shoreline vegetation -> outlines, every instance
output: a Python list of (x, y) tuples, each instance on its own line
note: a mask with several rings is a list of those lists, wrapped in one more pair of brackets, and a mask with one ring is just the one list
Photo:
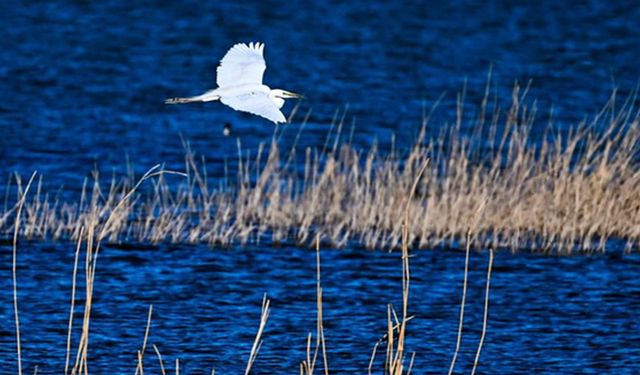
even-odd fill
[[(456, 124), (436, 140), (426, 140), (427, 115), (414, 146), (403, 155), (394, 151), (384, 156), (374, 146), (365, 153), (337, 141), (328, 152), (306, 149), (304, 168), (294, 165), (296, 148), (281, 152), (275, 139), (263, 156), (263, 147), (254, 159), (239, 157), (235, 186), (209, 187), (205, 161), (201, 162), (186, 144), (184, 171), (166, 170), (157, 164), (138, 179), (115, 180), (105, 189), (95, 174), (93, 183), (85, 182), (79, 202), (52, 201), (42, 190), (42, 177), (34, 173), (26, 182), (15, 176), (16, 203), (6, 203), (0, 217), (0, 235), (12, 240), (13, 305), (18, 373), (23, 371), (17, 274), (18, 242), (30, 239), (72, 240), (76, 243), (66, 342), (65, 374), (89, 374), (90, 330), (95, 276), (100, 250), (108, 243), (142, 242), (200, 243), (230, 245), (258, 241), (268, 234), (273, 244), (287, 241), (316, 246), (316, 332), (306, 336), (306, 356), (300, 363), (300, 374), (328, 373), (331, 363), (324, 332), (320, 250), (321, 240), (338, 247), (353, 243), (370, 248), (399, 249), (402, 263), (402, 289), (400, 309), (387, 304), (386, 332), (373, 346), (368, 374), (376, 367), (391, 375), (411, 374), (415, 353), (405, 346), (407, 326), (413, 318), (409, 312), (410, 282), (410, 250), (463, 242), (466, 252), (456, 342), (448, 368), (451, 375), (456, 368), (463, 333), (470, 251), (489, 249), (482, 328), (471, 371), (472, 375), (478, 367), (488, 325), (489, 299), (494, 249), (506, 246), (514, 251), (527, 248), (559, 253), (605, 251), (609, 240), (622, 241), (630, 252), (640, 239), (640, 172), (638, 155), (640, 144), (640, 115), (633, 109), (634, 95), (617, 108), (615, 95), (593, 119), (569, 131), (566, 136), (544, 134), (537, 143), (531, 140), (535, 111), (521, 104), (527, 94), (515, 86), (512, 106), (504, 114), (497, 108), (489, 116), (485, 99), (471, 136), (462, 137), (463, 95), (459, 97)], [(149, 306), (141, 348), (137, 352), (135, 374), (144, 374), (145, 355), (156, 355), (157, 361), (147, 358), (147, 365), (157, 364), (164, 375), (169, 367), (150, 335), (153, 307)], [(245, 374), (249, 374), (258, 356), (271, 308), (265, 293), (255, 339), (249, 353)], [(176, 187), (168, 183), (167, 175), (177, 175), (180, 181)], [(180, 361), (175, 359), (175, 374), (179, 374)], [(344, 124), (334, 124), (338, 135)]]
[[(229, 173), (231, 184), (210, 186), (205, 163), (185, 144), (185, 170), (167, 172), (157, 165), (139, 181), (131, 176), (102, 186), (96, 173), (93, 181), (85, 180), (79, 201), (61, 202), (42, 191), (42, 176), (36, 179), (24, 203), (22, 222), (16, 225), (15, 213), (25, 185), (19, 176), (10, 179), (7, 189), (17, 193), (0, 207), (0, 237), (11, 238), (18, 227), (20, 239), (78, 241), (88, 233), (81, 228), (94, 228), (109, 243), (186, 243), (231, 246), (254, 242), (289, 243), (310, 246), (319, 232), (328, 247), (360, 246), (370, 249), (401, 249), (404, 202), (423, 163), (430, 161), (409, 204), (408, 243), (413, 248), (464, 247), (466, 233), (479, 248), (541, 251), (561, 254), (602, 251), (612, 247), (633, 251), (640, 242), (640, 115), (635, 106), (635, 93), (620, 104), (615, 93), (599, 113), (563, 133), (553, 127), (553, 118), (542, 135), (535, 105), (526, 106), (527, 88), (514, 87), (510, 108), (504, 110), (490, 104), (489, 84), (476, 116), (465, 115), (464, 92), (458, 96), (457, 114), (451, 126), (430, 123), (430, 115), (425, 114), (419, 135), (411, 149), (383, 154), (375, 145), (364, 151), (338, 141), (345, 119), (332, 123), (336, 135), (333, 147), (281, 150), (276, 139), (251, 157), (238, 146), (237, 170)], [(439, 138), (427, 139), (427, 129), (443, 129)], [(295, 165), (300, 155), (304, 155), (304, 165)], [(166, 174), (178, 174), (183, 177), (167, 179)], [(146, 179), (145, 188), (137, 188)]]
[[(117, 213), (117, 209), (131, 200), (134, 192), (145, 180), (162, 175), (163, 171), (154, 172), (154, 168), (146, 173), (116, 204), (99, 231), (94, 222), (89, 228), (81, 227), (77, 242), (74, 258), (64, 374), (90, 374), (89, 356), (90, 326), (95, 278), (98, 258), (103, 240), (107, 237), (110, 223)], [(411, 375), (416, 352), (409, 352), (405, 346), (408, 322), (413, 319), (408, 310), (411, 278), (410, 273), (409, 232), (409, 209), (421, 177), (429, 164), (429, 160), (425, 160), (403, 202), (401, 251), (402, 269), (402, 294), (400, 315), (392, 303), (387, 304), (386, 333), (374, 344), (367, 371), (371, 375), (376, 367), (385, 374), (394, 375)], [(309, 332), (306, 342), (306, 356), (299, 364), (300, 374), (311, 375), (320, 367), (320, 355), (323, 374), (328, 375), (330, 366), (326, 347), (323, 316), (323, 291), (321, 281), (320, 233), (315, 235), (316, 265), (316, 323), (315, 342), (313, 333)], [(18, 236), (20, 232), (21, 217), (28, 193), (32, 186), (35, 176), (35, 172), (28, 181), (18, 200), (12, 247), (12, 278), (17, 360), (17, 374), (22, 375), (23, 369), (17, 279)], [(456, 343), (448, 374), (452, 374), (456, 367), (463, 331), (471, 242), (470, 232), (466, 233), (466, 252), (460, 309)], [(271, 311), (270, 302), (265, 292), (262, 300), (260, 321), (255, 338), (250, 350), (244, 375), (250, 374), (262, 346), (263, 334)], [(471, 370), (472, 375), (476, 372), (487, 329), (491, 273), (493, 262), (493, 249), (490, 249), (484, 296), (484, 313), (481, 333)], [(135, 375), (144, 375), (144, 355), (150, 351), (150, 330), (154, 305), (150, 305), (148, 312), (141, 349), (136, 351), (137, 363), (135, 369)], [(79, 262), (84, 242), (84, 299), (77, 296)], [(160, 373), (165, 375), (168, 367), (157, 345), (152, 343)], [(82, 322), (73, 324), (76, 313), (76, 302), (82, 305)], [(180, 374), (180, 359), (175, 358), (175, 375)], [(384, 347), (384, 359), (377, 357), (378, 351)], [(39, 366), (35, 364), (34, 373), (38, 372)], [(216, 374), (213, 368), (210, 374)]]

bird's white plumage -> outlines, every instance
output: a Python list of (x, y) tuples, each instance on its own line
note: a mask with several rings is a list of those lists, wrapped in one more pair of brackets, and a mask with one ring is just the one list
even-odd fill
[(280, 110), (286, 99), (303, 97), (299, 95), (280, 89), (271, 89), (262, 83), (263, 76), (266, 69), (266, 64), (263, 56), (264, 44), (260, 43), (240, 43), (233, 46), (223, 57), (217, 69), (217, 80), (218, 88), (208, 91), (203, 94), (191, 97), (167, 99), (166, 103), (171, 104), (214, 101), (219, 100), (224, 104), (236, 110), (251, 113), (268, 119), (275, 123), (286, 123), (286, 118)]
[(222, 59), (217, 69), (217, 83), (219, 87), (237, 86), (244, 84), (262, 84), (263, 75), (266, 68), (266, 64), (263, 56), (264, 44), (258, 43), (249, 43), (249, 45), (240, 43), (233, 46), (225, 55)]
[(287, 120), (274, 101), (270, 98), (268, 93), (257, 91), (234, 96), (222, 96), (220, 100), (224, 104), (236, 110), (250, 113), (261, 116), (275, 123), (285, 123)]

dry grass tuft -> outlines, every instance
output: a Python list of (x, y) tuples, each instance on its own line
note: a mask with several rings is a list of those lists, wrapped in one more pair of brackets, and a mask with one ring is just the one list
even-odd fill
[(415, 196), (408, 205), (409, 223), (408, 243), (413, 247), (460, 246), (469, 230), (474, 243), (482, 247), (541, 250), (568, 253), (575, 251), (604, 251), (610, 239), (619, 240), (630, 248), (638, 245), (640, 237), (640, 172), (639, 164), (640, 119), (633, 106), (634, 96), (618, 108), (614, 95), (603, 109), (591, 119), (578, 125), (566, 135), (554, 134), (552, 124), (544, 134), (533, 133), (537, 110), (524, 105), (526, 92), (515, 86), (511, 108), (506, 111), (496, 108), (490, 111), (485, 97), (476, 118), (468, 121), (461, 98), (453, 127), (440, 126), (443, 135), (430, 141), (426, 136), (430, 116), (425, 116), (421, 130), (413, 147), (405, 151), (382, 155), (375, 145), (366, 153), (339, 142), (345, 116), (336, 125), (335, 142), (331, 145), (328, 138), (323, 150), (304, 149), (304, 165), (296, 165), (296, 145), (286, 153), (279, 150), (276, 137), (267, 151), (261, 146), (254, 159), (240, 148), (236, 183), (219, 183), (207, 177), (206, 166), (186, 144), (184, 178), (171, 185), (160, 175), (151, 191), (138, 191), (132, 178), (112, 182), (107, 188), (99, 184), (97, 173), (92, 184), (85, 182), (79, 202), (61, 202), (40, 193), (42, 181), (38, 181), (38, 192), (23, 204), (25, 213), (19, 224), (11, 220), (17, 205), (6, 204), (0, 215), (0, 234), (10, 235), (18, 225), (23, 238), (78, 240), (82, 228), (94, 228), (99, 240), (122, 242), (242, 244), (270, 236), (273, 242), (286, 241), (308, 245), (316, 233), (321, 233), (331, 245), (339, 247), (352, 243), (374, 248), (401, 248), (404, 201), (423, 163), (429, 158), (431, 163), (418, 183)]
[[(90, 323), (91, 317), (93, 290), (98, 255), (102, 240), (106, 238), (109, 225), (120, 207), (126, 206), (128, 200), (144, 181), (152, 177), (158, 177), (171, 172), (159, 170), (155, 166), (141, 178), (115, 205), (104, 225), (98, 226), (96, 220), (90, 222), (85, 236), (85, 228), (81, 227), (75, 253), (66, 351), (65, 374), (69, 373), (76, 290), (76, 280), (79, 256), (84, 242), (85, 246), (85, 300), (81, 334), (76, 353), (76, 358), (70, 374), (89, 374), (88, 356)], [(430, 162), (426, 159), (414, 180), (409, 194), (405, 199), (402, 233), (402, 313), (399, 319), (392, 305), (388, 304), (387, 334), (375, 344), (368, 370), (371, 374), (377, 348), (385, 340), (387, 344), (386, 355), (383, 372), (392, 375), (410, 375), (416, 353), (411, 354), (408, 366), (405, 366), (406, 357), (405, 341), (407, 324), (413, 317), (408, 316), (408, 308), (410, 284), (409, 249), (409, 208), (421, 177)], [(316, 237), (316, 305), (317, 309), (316, 344), (312, 354), (311, 346), (312, 334), (308, 336), (306, 358), (300, 365), (300, 374), (312, 375), (314, 372), (318, 358), (322, 354), (324, 374), (328, 375), (329, 371), (323, 321), (323, 290), (321, 284), (320, 233)], [(270, 302), (265, 294), (263, 298), (259, 326), (250, 352), (244, 375), (250, 374), (262, 344), (262, 337), (270, 312)], [(17, 235), (21, 221), (17, 219), (13, 247), (13, 271), (14, 305), (16, 325), (18, 372), (22, 373), (17, 296), (16, 258), (17, 254)], [(475, 358), (472, 373), (475, 373), (486, 333), (488, 317), (490, 278), (493, 260), (493, 250), (491, 250), (487, 276), (482, 334)], [(143, 361), (150, 333), (153, 308), (150, 304), (141, 349), (137, 351), (137, 363), (134, 374), (144, 375), (144, 366)], [(33, 180), (33, 175), (23, 192), (20, 188), (21, 197), (15, 214), (19, 218), (27, 195)], [(157, 357), (162, 375), (166, 374), (163, 358), (157, 346), (152, 344)], [(470, 239), (467, 240), (467, 258), (465, 266), (464, 292), (466, 290), (469, 249)], [(464, 296), (463, 292), (458, 343), (456, 347), (456, 356), (458, 352), (464, 306)], [(175, 373), (180, 374), (179, 358), (175, 359)], [(211, 375), (216, 372), (212, 368)], [(453, 368), (455, 360), (451, 363)]]

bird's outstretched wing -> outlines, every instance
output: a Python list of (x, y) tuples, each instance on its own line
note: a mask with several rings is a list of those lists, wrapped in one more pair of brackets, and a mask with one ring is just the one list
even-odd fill
[(269, 97), (267, 93), (259, 92), (255, 92), (231, 97), (227, 96), (220, 99), (222, 103), (236, 110), (251, 113), (265, 118), (277, 124), (286, 122), (286, 118), (274, 102)]
[(237, 43), (224, 55), (217, 69), (217, 84), (219, 87), (234, 86), (245, 84), (262, 84), (263, 75), (266, 68), (266, 64), (263, 56), (264, 44), (260, 43), (249, 43), (249, 45), (242, 43)]

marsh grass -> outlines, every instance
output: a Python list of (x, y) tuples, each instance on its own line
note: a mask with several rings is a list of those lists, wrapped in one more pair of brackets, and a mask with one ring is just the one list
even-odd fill
[(320, 234), (317, 234), (315, 242), (316, 256), (316, 307), (317, 311), (316, 320), (316, 339), (315, 348), (311, 350), (312, 335), (310, 332), (307, 338), (306, 353), (306, 358), (300, 363), (300, 375), (312, 375), (314, 373), (319, 355), (322, 355), (324, 374), (329, 375), (329, 368), (326, 348), (323, 319), (323, 292), (321, 284), (321, 271), (320, 248)]
[[(85, 227), (81, 228), (75, 252), (64, 373), (68, 375), (69, 371), (74, 326), (73, 322), (76, 294), (76, 283), (79, 259), (83, 241), (85, 252), (84, 275), (85, 299), (81, 332), (76, 352), (76, 358), (70, 373), (89, 375), (89, 359), (90, 325), (93, 294), (98, 256), (102, 240), (106, 238), (110, 222), (120, 207), (124, 207), (143, 182), (151, 178), (176, 173), (160, 169), (156, 166), (150, 170), (118, 201), (103, 225), (99, 226), (97, 221), (90, 221), (85, 238)], [(374, 346), (368, 372), (372, 373), (377, 347), (386, 340), (386, 355), (382, 372), (391, 375), (410, 375), (416, 353), (412, 353), (407, 367), (405, 341), (407, 324), (413, 318), (408, 315), (410, 285), (409, 248), (409, 208), (421, 177), (429, 164), (427, 159), (415, 178), (409, 194), (405, 198), (402, 241), (402, 312), (399, 319), (392, 304), (388, 304), (387, 332)], [(307, 336), (306, 357), (300, 365), (300, 374), (310, 375), (314, 374), (318, 357), (322, 356), (324, 375), (329, 375), (329, 369), (323, 321), (323, 293), (321, 278), (320, 234), (316, 234), (316, 347), (311, 350), (312, 334)], [(259, 326), (248, 359), (245, 370), (245, 375), (249, 375), (255, 363), (262, 345), (262, 338), (270, 313), (270, 302), (265, 294), (263, 298)], [(13, 282), (17, 351), (18, 373), (22, 373), (22, 357), (20, 343), (20, 325), (18, 311), (16, 262), (17, 256), (17, 242), (19, 227), (15, 226), (13, 247)], [(489, 301), (490, 278), (494, 252), (491, 251), (487, 276), (482, 333), (474, 361), (472, 373), (476, 371), (487, 328)], [(149, 340), (153, 309), (150, 304), (147, 316), (141, 348), (136, 351), (137, 360), (134, 374), (144, 375), (144, 356), (147, 350)], [(468, 258), (470, 246), (468, 241), (465, 267), (463, 297), (458, 340), (460, 339), (467, 282)], [(34, 178), (34, 173), (22, 193), (16, 213), (18, 219)], [(152, 344), (157, 357), (162, 375), (166, 374), (163, 358), (157, 346)], [(175, 374), (180, 374), (180, 365), (179, 358), (175, 358)], [(459, 340), (455, 350), (458, 354)], [(211, 374), (215, 375), (215, 369), (211, 369)], [(36, 365), (35, 374), (39, 370)], [(16, 220), (19, 225), (22, 221)]]
[[(245, 158), (240, 147), (236, 184), (210, 187), (205, 165), (186, 144), (185, 172), (166, 171), (156, 165), (138, 180), (132, 176), (103, 187), (98, 176), (84, 183), (79, 202), (60, 202), (42, 193), (42, 179), (31, 178), (24, 189), (19, 175), (15, 179), (17, 196), (15, 204), (6, 199), (0, 218), (0, 233), (13, 237), (13, 283), (18, 372), (22, 373), (16, 267), (18, 238), (76, 240), (65, 368), (65, 374), (88, 374), (91, 313), (98, 255), (103, 242), (178, 242), (228, 245), (256, 241), (269, 235), (273, 242), (291, 241), (306, 244), (316, 237), (317, 265), (317, 307), (316, 344), (312, 350), (312, 335), (307, 336), (307, 354), (300, 367), (301, 373), (312, 374), (321, 354), (325, 374), (329, 373), (323, 322), (323, 293), (320, 276), (320, 235), (334, 247), (354, 243), (371, 248), (402, 249), (402, 309), (399, 315), (389, 303), (385, 334), (374, 346), (368, 373), (372, 373), (378, 348), (386, 343), (383, 372), (392, 375), (410, 374), (414, 353), (408, 359), (405, 338), (409, 321), (410, 248), (453, 244), (464, 241), (467, 249), (458, 335), (449, 372), (454, 370), (463, 327), (470, 243), (479, 248), (538, 249), (561, 252), (605, 250), (609, 238), (625, 241), (628, 248), (637, 246), (640, 235), (640, 176), (638, 161), (640, 130), (638, 113), (633, 109), (634, 96), (617, 109), (614, 95), (602, 111), (564, 136), (545, 136), (537, 143), (530, 140), (536, 112), (522, 104), (527, 93), (515, 87), (511, 107), (504, 113), (497, 109), (489, 113), (485, 97), (471, 137), (462, 137), (463, 101), (460, 97), (455, 125), (436, 140), (425, 139), (430, 117), (426, 115), (415, 144), (407, 152), (382, 155), (375, 146), (366, 152), (357, 151), (348, 143), (340, 145), (336, 136), (332, 148), (328, 140), (322, 152), (306, 148), (303, 173), (292, 163), (295, 147), (284, 156), (274, 139), (262, 164), (262, 147), (255, 159)], [(77, 276), (84, 243), (84, 303), (79, 341), (74, 345), (73, 325)], [(248, 375), (257, 358), (271, 307), (264, 296), (256, 337), (244, 372)], [(482, 332), (471, 371), (475, 373), (487, 330), (490, 282), (493, 260), (491, 251), (487, 274)], [(135, 373), (143, 374), (152, 316), (150, 306), (141, 349), (137, 350)], [(166, 369), (159, 348), (152, 344), (163, 375)], [(166, 175), (178, 175), (177, 187), (169, 184)], [(343, 130), (344, 117), (334, 125), (338, 135)], [(140, 186), (148, 179), (154, 188), (144, 191)], [(175, 374), (179, 374), (179, 360), (175, 358)]]
[[(629, 249), (637, 247), (640, 236), (639, 114), (634, 108), (635, 96), (618, 105), (614, 94), (602, 110), (565, 133), (555, 131), (552, 120), (544, 133), (540, 134), (535, 105), (526, 106), (526, 91), (515, 86), (510, 107), (505, 111), (497, 107), (491, 110), (486, 96), (479, 108), (477, 116), (465, 115), (464, 94), (459, 97), (457, 114), (452, 126), (430, 123), (430, 115), (425, 116), (415, 143), (410, 149), (383, 154), (375, 144), (366, 152), (339, 141), (345, 118), (336, 117), (333, 146), (329, 141), (323, 150), (306, 148), (301, 156), (295, 145), (287, 151), (280, 150), (276, 136), (268, 147), (260, 147), (253, 158), (238, 145), (237, 171), (218, 183), (207, 176), (207, 164), (186, 144), (183, 177), (168, 179), (162, 176), (155, 180), (152, 189), (130, 190), (136, 179), (132, 176), (102, 186), (97, 173), (84, 182), (80, 199), (74, 202), (60, 201), (42, 192), (42, 178), (34, 183), (36, 192), (25, 203), (20, 225), (13, 220), (17, 205), (8, 197), (0, 214), (0, 233), (8, 237), (19, 226), (19, 236), (30, 239), (77, 240), (83, 228), (94, 226), (107, 242), (195, 243), (227, 245), (264, 241), (310, 245), (316, 233), (323, 233), (323, 239), (336, 248), (352, 244), (372, 249), (401, 247), (404, 200), (421, 166), (428, 159), (432, 161), (416, 187), (416, 193), (409, 205), (409, 225), (408, 242), (411, 247), (462, 246), (468, 229), (473, 241), (484, 247), (563, 252), (605, 250), (610, 239), (618, 240)], [(440, 137), (427, 139), (427, 129), (442, 128)], [(132, 190), (131, 199), (120, 199)], [(304, 160), (304, 165), (297, 165), (296, 160)]]

